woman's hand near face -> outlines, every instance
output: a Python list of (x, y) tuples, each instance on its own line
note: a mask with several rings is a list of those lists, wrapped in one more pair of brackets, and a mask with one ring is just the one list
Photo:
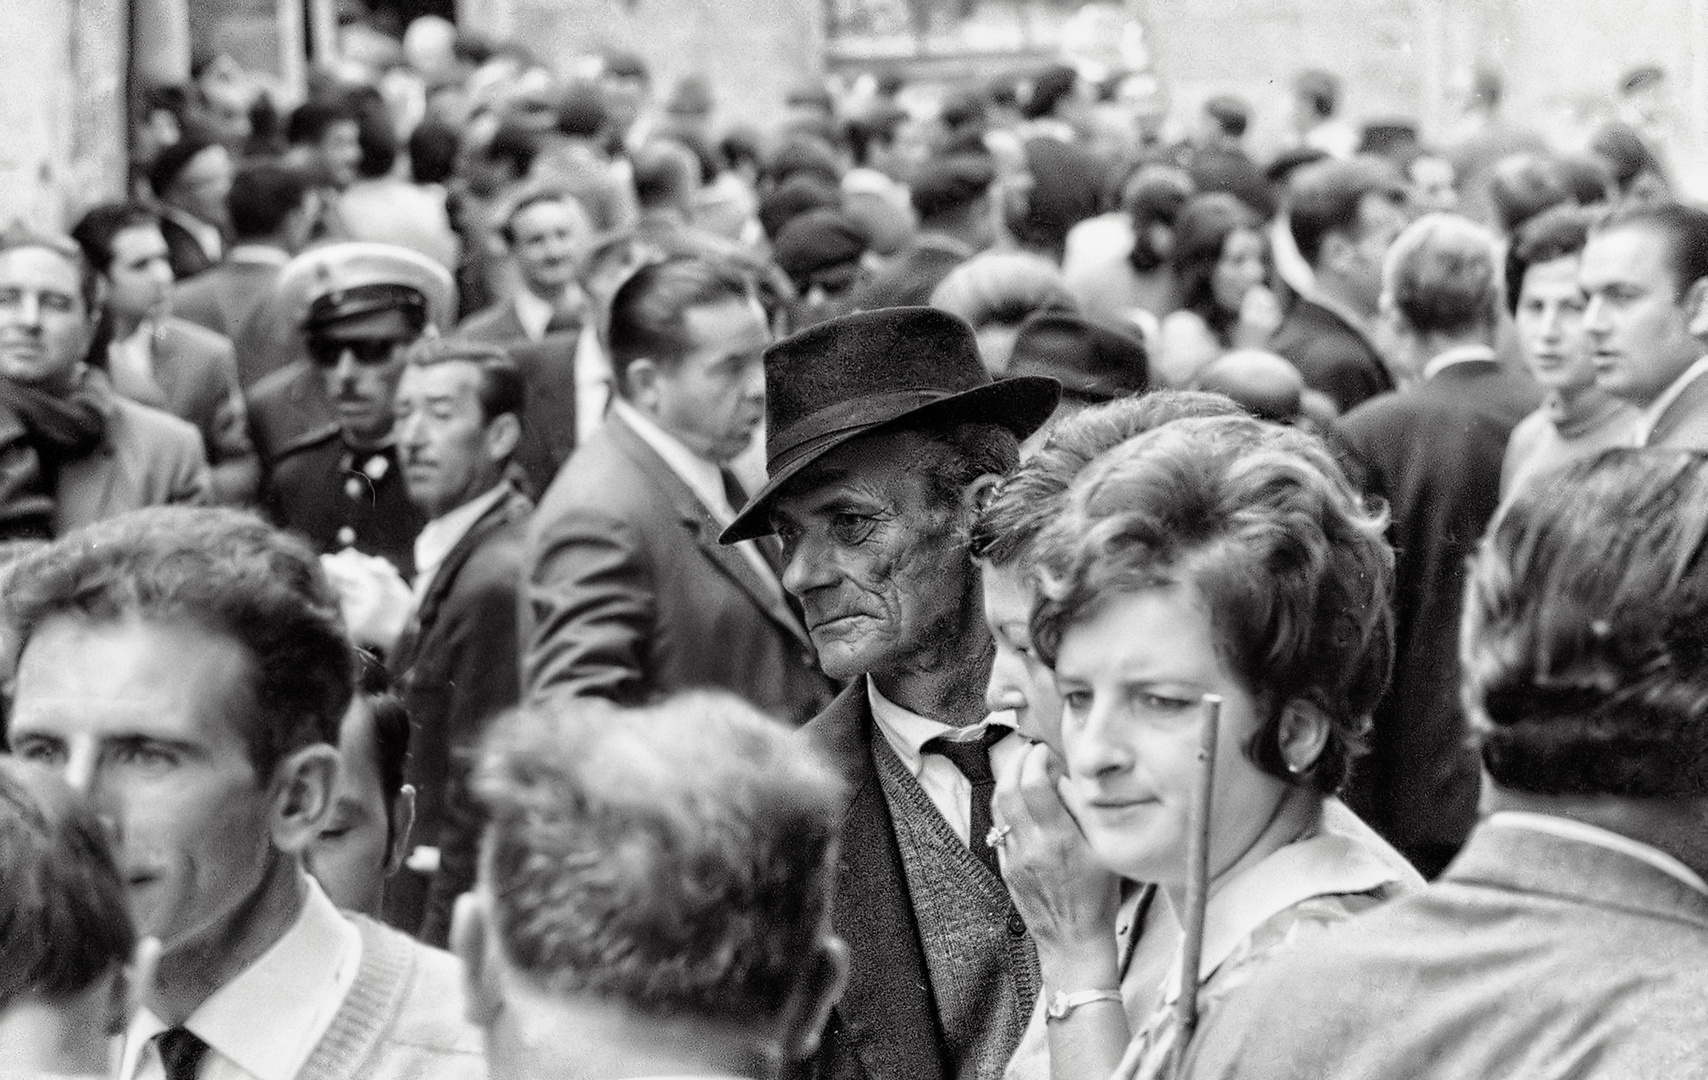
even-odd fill
[(1238, 324), (1233, 335), (1233, 346), (1241, 348), (1260, 348), (1266, 346), (1283, 322), (1283, 313), (1278, 299), (1272, 290), (1265, 285), (1259, 284), (1247, 290), (1241, 301)]
[(1061, 760), (1046, 744), (1036, 744), (1010, 762), (999, 777), (993, 797), (994, 820), (1012, 830), (997, 851), (1005, 882), (1036, 943), (1045, 985), (1051, 989), (1070, 990), (1116, 987), (1119, 983), (1115, 930), (1119, 896), (1118, 879), (1098, 862), (1058, 793), (1057, 784), (1064, 770)]

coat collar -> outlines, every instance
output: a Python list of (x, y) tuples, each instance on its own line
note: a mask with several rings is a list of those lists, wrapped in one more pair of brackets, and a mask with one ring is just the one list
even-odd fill
[(780, 594), (758, 578), (756, 570), (741, 553), (718, 542), (721, 527), (688, 485), (617, 411), (607, 417), (604, 427), (615, 448), (645, 474), (655, 489), (668, 500), (681, 522), (692, 534), (703, 555), (748, 594), (757, 606), (802, 644), (811, 647), (810, 637), (799, 619), (782, 599)]
[(533, 511), (534, 504), (507, 479), (503, 483), (505, 493), (475, 521), (440, 563), (425, 593), (403, 641), (397, 647), (398, 669), (406, 669), (415, 650), (436, 624), (439, 612), (453, 587), (461, 570), (491, 535), (504, 526), (514, 522), (525, 522)]

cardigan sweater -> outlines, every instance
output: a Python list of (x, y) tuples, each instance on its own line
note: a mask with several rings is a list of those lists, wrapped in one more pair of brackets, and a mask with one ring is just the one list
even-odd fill
[(372, 920), (351, 915), (362, 936), (363, 953), (356, 978), (330, 1025), (298, 1075), (298, 1080), (484, 1080), (486, 1070), (482, 1038), (463, 1013), (462, 965), (450, 954), (420, 944), (401, 933)]

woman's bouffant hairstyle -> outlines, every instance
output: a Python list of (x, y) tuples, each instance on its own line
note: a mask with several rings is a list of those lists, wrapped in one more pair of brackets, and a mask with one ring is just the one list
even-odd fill
[[(1394, 648), (1390, 599), (1394, 557), (1384, 538), (1386, 513), (1366, 507), (1319, 438), (1301, 431), (1243, 417), (1177, 420), (1119, 446), (1088, 467), (1070, 487), (1056, 521), (1037, 542), (1041, 599), (1032, 619), (1033, 640), (1046, 664), (1054, 668), (1064, 635), (1073, 624), (1093, 616), (1110, 598), (1160, 588), (1189, 587), (1204, 601), (1223, 662), (1259, 704), (1263, 721), (1244, 751), (1257, 766), (1279, 778), (1332, 794), (1345, 783), (1352, 759), (1364, 749), (1370, 714), (1387, 684)], [(1310, 769), (1291, 777), (1279, 749), (1280, 723), (1290, 704), (1318, 708), (1329, 723), (1328, 743)]]
[(1025, 563), (1036, 540), (1057, 517), (1059, 502), (1080, 472), (1101, 454), (1138, 435), (1178, 418), (1246, 415), (1236, 403), (1222, 395), (1196, 391), (1162, 390), (1096, 405), (1053, 422), (1046, 431), (1043, 443), (997, 486), (981, 508), (971, 532), (972, 556), (1001, 568)]
[(1262, 237), (1261, 224), (1251, 210), (1233, 196), (1222, 192), (1211, 192), (1195, 196), (1187, 202), (1176, 220), (1173, 257), (1183, 307), (1199, 315), (1224, 345), (1240, 313), (1227, 310), (1218, 303), (1214, 294), (1214, 274), (1230, 236), (1241, 230), (1249, 230)]
[(1466, 709), (1479, 736), (1486, 771), (1500, 787), (1537, 794), (1639, 798), (1702, 798), (1708, 791), (1708, 459), (1681, 452), (1616, 449), (1554, 473), (1550, 483), (1523, 488), (1482, 541), (1468, 581), (1461, 653)]
[(836, 873), (841, 783), (819, 756), (789, 730), (730, 694), (694, 691), (636, 710), (596, 701), (563, 701), (518, 712), (500, 721), (486, 741), (475, 784), (489, 822), (481, 872), (503, 958), (529, 981), (549, 995), (599, 995), (654, 1015), (751, 1021), (775, 1016), (796, 993), (823, 938)]

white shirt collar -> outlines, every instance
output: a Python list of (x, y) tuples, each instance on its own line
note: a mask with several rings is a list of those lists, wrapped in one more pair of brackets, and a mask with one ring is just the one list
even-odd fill
[(551, 301), (544, 299), (525, 287), (519, 287), (516, 291), (513, 302), (518, 319), (529, 340), (537, 342), (543, 338), (554, 314), (554, 306)]
[(1484, 823), (1530, 830), (1611, 850), (1646, 863), (1701, 893), (1708, 896), (1708, 881), (1676, 858), (1653, 846), (1612, 831), (1580, 821), (1546, 814), (1523, 811), (1497, 811), (1489, 816)]
[(620, 397), (613, 397), (610, 408), (623, 418), (643, 441), (654, 450), (707, 508), (721, 526), (727, 526), (736, 516), (723, 487), (723, 479), (718, 465), (701, 457), (647, 416)]
[(271, 244), (255, 243), (234, 244), (226, 255), (226, 262), (274, 266), (284, 266), (290, 261), (290, 256), (288, 252)]
[[(1265, 922), (1290, 907), (1317, 896), (1366, 892), (1401, 882), (1421, 888), (1424, 883), (1414, 870), (1387, 856), (1386, 845), (1336, 799), (1325, 800), (1321, 824), (1314, 834), (1284, 846), (1216, 888), (1207, 905), (1199, 977), (1202, 984)], [(1180, 959), (1178, 955), (1163, 990), (1168, 1003), (1178, 998)]]
[(1496, 360), (1496, 354), (1493, 348), (1485, 344), (1476, 343), (1454, 347), (1436, 355), (1425, 364), (1421, 374), (1422, 380), (1428, 380), (1449, 367), (1464, 363)]
[[(304, 874), (307, 897), (295, 922), (265, 953), (201, 1004), (183, 1025), (209, 1045), (211, 1052), (255, 1080), (293, 1080), (328, 1029), (356, 977), (363, 949), (359, 929), (338, 911), (316, 882)], [(161, 1067), (149, 1041), (168, 1026), (146, 1009), (138, 1012), (127, 1029), (123, 1077), (136, 1077), (140, 1066), (149, 1068), (148, 1075), (159, 1075)]]
[(868, 703), (875, 722), (902, 762), (917, 779), (924, 768), (924, 744), (934, 738), (947, 735), (958, 740), (970, 738), (990, 726), (1012, 730), (1011, 713), (1003, 712), (993, 713), (982, 723), (965, 727), (957, 727), (919, 715), (887, 699), (877, 688), (873, 679), (869, 675), (865, 678)]
[(1648, 445), (1654, 430), (1663, 415), (1694, 382), (1708, 372), (1708, 354), (1698, 359), (1677, 378), (1647, 407), (1640, 412), (1635, 431), (1635, 445), (1640, 448)]
[(414, 587), (418, 604), (431, 584), (442, 562), (471, 529), (506, 493), (507, 485), (501, 481), (485, 493), (430, 521), (423, 527), (414, 544), (414, 557), (416, 572)]

